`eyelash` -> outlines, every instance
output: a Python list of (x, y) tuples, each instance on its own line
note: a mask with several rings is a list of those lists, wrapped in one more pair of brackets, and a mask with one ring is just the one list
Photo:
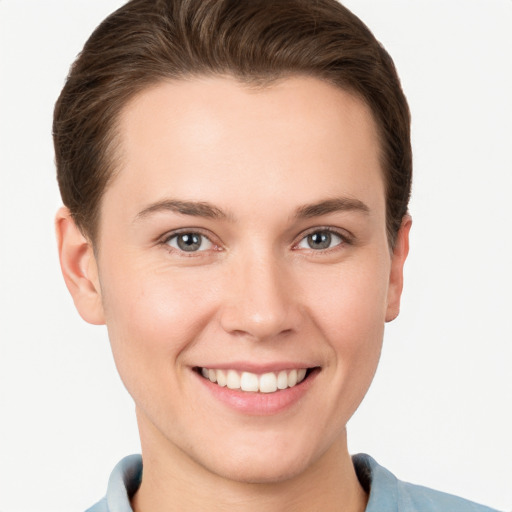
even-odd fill
[[(198, 229), (190, 228), (172, 232), (164, 236), (158, 244), (164, 246), (170, 252), (176, 252), (185, 257), (194, 257), (209, 250), (218, 251), (222, 250), (219, 244), (212, 241), (212, 237)], [(336, 229), (329, 227), (316, 227), (300, 235), (300, 239), (292, 245), (292, 249), (297, 250), (301, 249), (300, 244), (304, 242), (307, 243), (307, 239), (312, 235), (319, 234), (328, 234), (329, 237), (336, 236), (340, 241), (333, 246), (320, 249), (309, 248), (303, 247), (312, 253), (317, 253), (322, 254), (328, 251), (336, 250), (339, 246), (353, 245), (353, 240), (351, 236)], [(171, 240), (177, 239), (183, 235), (195, 235), (201, 237), (201, 246), (206, 240), (211, 246), (206, 249), (193, 251), (188, 251), (184, 250), (179, 247), (174, 247), (170, 245)], [(332, 238), (328, 239), (331, 243)]]
[(312, 253), (323, 254), (328, 251), (332, 251), (342, 246), (353, 245), (353, 237), (347, 233), (340, 230), (325, 226), (319, 226), (311, 229), (305, 233), (301, 235), (299, 241), (293, 245), (293, 249), (300, 249), (299, 244), (305, 242), (306, 244), (309, 236), (317, 234), (327, 234), (331, 237), (334, 236), (339, 238), (339, 242), (333, 246), (322, 249), (314, 249), (310, 247), (305, 249)]
[[(220, 246), (212, 241), (212, 236), (207, 234), (196, 228), (189, 228), (169, 233), (162, 238), (160, 245), (164, 246), (169, 252), (173, 253), (178, 252), (181, 256), (190, 257), (194, 257), (209, 250), (220, 251)], [(201, 237), (201, 246), (206, 240), (211, 246), (207, 250), (187, 251), (180, 248), (171, 246), (170, 242), (174, 239), (178, 240), (182, 235), (195, 235)]]

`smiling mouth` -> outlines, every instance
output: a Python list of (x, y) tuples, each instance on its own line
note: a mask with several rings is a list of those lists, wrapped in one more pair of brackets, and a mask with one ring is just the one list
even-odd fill
[(221, 387), (226, 387), (233, 390), (237, 390), (254, 393), (273, 393), (294, 387), (304, 381), (314, 368), (302, 368), (257, 374), (245, 371), (241, 372), (233, 369), (211, 369), (202, 367), (196, 369), (200, 375), (211, 382), (216, 384)]

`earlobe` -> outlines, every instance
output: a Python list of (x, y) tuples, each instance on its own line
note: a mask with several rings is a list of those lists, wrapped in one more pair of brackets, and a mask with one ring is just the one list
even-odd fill
[(403, 219), (397, 238), (395, 246), (393, 250), (388, 291), (388, 295), (387, 308), (385, 320), (389, 322), (395, 319), (398, 315), (400, 311), (400, 303), (403, 286), (403, 272), (404, 266), (409, 250), (409, 234), (412, 223), (412, 218), (407, 214)]
[(89, 323), (99, 325), (105, 323), (97, 265), (92, 245), (81, 232), (76, 225), (68, 209), (62, 206), (57, 213), (55, 223), (59, 256), (61, 268), (66, 285), (73, 299), (76, 308), (83, 319)]

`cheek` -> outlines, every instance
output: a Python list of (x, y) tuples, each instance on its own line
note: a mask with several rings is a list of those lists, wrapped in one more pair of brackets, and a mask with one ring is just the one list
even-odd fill
[[(193, 278), (187, 273), (180, 273), (137, 271), (137, 266), (131, 265), (132, 272), (128, 275), (116, 271), (104, 278), (102, 283), (104, 308), (112, 350), (117, 367), (123, 381), (130, 392), (150, 385), (147, 378), (156, 382), (160, 379), (168, 380), (173, 377), (169, 369), (170, 365), (179, 367), (179, 361), (181, 352), (195, 340), (210, 318), (213, 310), (212, 305), (213, 301), (211, 287), (206, 286), (203, 279)], [(141, 385), (143, 378), (145, 383)]]
[(337, 345), (347, 344), (347, 349), (359, 350), (370, 344), (374, 343), (379, 333), (382, 333), (385, 321), (389, 275), (389, 258), (376, 252), (358, 260), (340, 265), (338, 269), (328, 269), (322, 273), (309, 273), (312, 277), (306, 284), (304, 288), (312, 315), (330, 340)]
[(323, 277), (318, 274), (308, 284), (311, 315), (329, 346), (333, 388), (340, 391), (334, 400), (345, 403), (350, 415), (359, 404), (372, 381), (380, 356), (384, 331), (388, 282), (388, 265), (386, 255), (375, 254), (364, 260), (340, 266), (339, 272), (331, 272)]

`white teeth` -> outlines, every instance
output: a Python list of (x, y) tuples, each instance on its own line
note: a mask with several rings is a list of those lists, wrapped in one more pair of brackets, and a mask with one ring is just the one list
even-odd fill
[(288, 378), (287, 373), (286, 371), (282, 371), (278, 373), (277, 381), (277, 385), (278, 389), (286, 389), (288, 386)]
[(247, 372), (243, 372), (241, 376), (240, 382), (240, 386), (243, 391), (256, 392), (259, 390), (259, 385), (258, 376), (255, 374)]
[(228, 370), (226, 379), (227, 387), (231, 389), (239, 389), (240, 387), (240, 377), (237, 371), (233, 370)]
[(260, 376), (259, 383), (259, 390), (264, 393), (271, 393), (277, 391), (277, 376), (273, 373), (267, 373)]
[(235, 370), (220, 370), (215, 369), (201, 368), (201, 373), (203, 377), (222, 387), (226, 386), (230, 389), (240, 389), (246, 392), (252, 392), (271, 393), (292, 387), (303, 381), (306, 375), (307, 369), (303, 368), (288, 370), (283, 370), (277, 373), (271, 372), (259, 375), (249, 372), (242, 372), (241, 374)]
[(222, 387), (226, 386), (227, 384), (227, 379), (226, 372), (222, 370), (218, 370), (216, 371), (217, 375), (217, 384)]

